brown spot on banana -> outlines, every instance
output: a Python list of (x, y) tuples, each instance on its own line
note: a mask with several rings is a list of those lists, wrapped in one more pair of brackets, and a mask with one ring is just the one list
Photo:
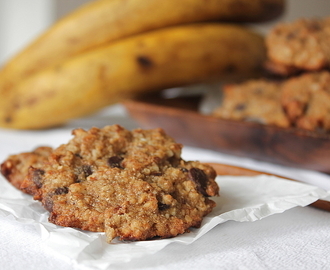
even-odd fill
[(158, 29), (194, 23), (207, 22), (251, 22), (271, 20), (282, 14), (285, 8), (285, 0), (179, 0), (145, 0), (141, 1), (135, 0), (101, 0), (90, 2), (64, 17), (56, 23), (21, 52), (9, 61), (0, 72), (0, 93), (7, 91), (22, 80), (44, 69), (55, 65), (90, 50), (127, 38)]
[(225, 24), (211, 23), (213, 24), (198, 24), (166, 28), (140, 35), (135, 36), (107, 46), (103, 46), (72, 58), (56, 66), (43, 70), (23, 81), (14, 88), (10, 96), (3, 96), (0, 100), (0, 126), (10, 128), (28, 129), (45, 128), (61, 124), (71, 119), (89, 114), (109, 105), (138, 94), (167, 88), (213, 81), (225, 81), (237, 76), (241, 79), (257, 75), (254, 69), (258, 66), (262, 66), (266, 57), (263, 37), (241, 26)]
[(137, 56), (137, 58), (136, 59), (138, 64), (143, 68), (150, 68), (154, 65), (153, 61), (149, 57), (141, 55), (142, 56)]

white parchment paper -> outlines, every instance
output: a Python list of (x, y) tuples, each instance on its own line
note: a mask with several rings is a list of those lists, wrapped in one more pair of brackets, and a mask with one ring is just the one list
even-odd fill
[(35, 201), (28, 195), (22, 193), (10, 185), (4, 178), (0, 176), (0, 215), (15, 219), (19, 222), (33, 224), (38, 230), (43, 241), (57, 252), (68, 257), (81, 266), (85, 266), (91, 269), (107, 269), (113, 264), (128, 262), (135, 258), (141, 258), (160, 251), (166, 246), (174, 242), (185, 245), (190, 244), (208, 232), (217, 225), (230, 220), (241, 222), (253, 222), (274, 214), (283, 212), (297, 206), (306, 206), (319, 199), (330, 200), (330, 192), (311, 185), (285, 180), (272, 176), (262, 175), (255, 177), (218, 176), (217, 181), (220, 187), (220, 197), (213, 198), (217, 204), (215, 208), (203, 221), (201, 228), (192, 230), (188, 233), (169, 239), (132, 242), (121, 242), (117, 240), (110, 244), (106, 243), (104, 234), (82, 231), (77, 229), (60, 227), (48, 222), (48, 212), (43, 209), (40, 203)]

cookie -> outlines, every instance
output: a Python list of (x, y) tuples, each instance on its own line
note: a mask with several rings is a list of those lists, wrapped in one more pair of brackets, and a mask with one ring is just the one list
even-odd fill
[(281, 102), (290, 120), (296, 127), (309, 130), (326, 132), (330, 131), (330, 74), (327, 70), (322, 72), (308, 73), (289, 79), (283, 85)]
[(273, 72), (285, 75), (290, 75), (290, 73), (295, 73), (299, 71), (316, 71), (329, 68), (330, 66), (330, 17), (325, 18), (302, 19), (287, 23), (281, 23), (275, 26), (266, 37), (266, 44), (268, 57), (270, 62), (267, 65), (271, 70)]
[(161, 129), (146, 130), (138, 129), (129, 131), (118, 125), (101, 128), (92, 128), (88, 131), (77, 129), (73, 131), (74, 137), (67, 143), (53, 150), (43, 167), (30, 169), (20, 188), (32, 194), (50, 213), (49, 221), (57, 225), (72, 227), (98, 232), (105, 232), (108, 242), (117, 236), (122, 240), (141, 240), (173, 237), (188, 231), (190, 227), (199, 227), (204, 216), (211, 212), (216, 203), (208, 197), (218, 195), (219, 188), (215, 180), (216, 174), (213, 168), (209, 166), (196, 161), (184, 161), (181, 157), (182, 145), (177, 143)]
[(238, 84), (233, 84), (224, 86), (223, 91), (223, 100), (221, 106), (212, 112), (213, 116), (219, 117), (225, 119), (244, 121), (252, 121), (267, 125), (273, 125), (283, 127), (289, 127), (290, 123), (280, 103), (281, 97), (281, 84), (277, 82), (259, 79), (261, 80), (253, 80)]
[[(33, 167), (38, 168), (42, 166), (44, 161), (46, 161), (52, 150), (52, 148), (48, 147), (38, 147), (32, 152), (27, 152), (15, 155), (9, 156), (1, 165), (1, 172), (4, 177), (14, 186), (19, 189), (20, 189), (21, 184), (28, 173), (29, 166), (35, 166)], [(25, 192), (29, 192), (26, 189)]]

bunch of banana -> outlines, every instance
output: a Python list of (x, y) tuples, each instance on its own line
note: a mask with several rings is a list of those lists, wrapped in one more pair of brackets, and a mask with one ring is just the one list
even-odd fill
[(231, 24), (235, 22), (262, 21), (275, 18), (284, 10), (284, 0), (145, 0), (96, 0), (82, 7), (61, 20), (5, 65), (0, 72), (0, 126), (9, 128), (32, 129), (49, 127), (63, 123), (70, 119), (91, 113), (103, 107), (139, 93), (171, 87), (241, 76), (254, 76), (265, 59), (264, 38), (242, 26)]

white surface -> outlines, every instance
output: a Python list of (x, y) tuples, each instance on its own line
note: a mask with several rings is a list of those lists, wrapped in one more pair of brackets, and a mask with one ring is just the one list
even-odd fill
[[(94, 0), (5, 0), (0, 0), (0, 66), (11, 57), (27, 45), (48, 27), (58, 19), (66, 15), (83, 4)], [(330, 16), (330, 6), (328, 0), (287, 0), (286, 12), (278, 19), (282, 21), (290, 21), (302, 17)], [(274, 21), (261, 24), (253, 25), (258, 32), (267, 33), (271, 27), (278, 22)]]
[[(153, 255), (148, 255), (131, 261), (112, 264), (110, 269), (202, 269), (275, 269), (327, 269), (330, 262), (330, 230), (329, 226), (330, 218), (330, 213), (310, 207), (296, 207), (283, 213), (270, 216), (264, 219), (252, 222), (242, 222), (228, 221), (217, 226), (191, 244), (172, 243)], [(28, 270), (49, 269), (94, 269), (79, 265), (58, 252), (54, 252), (49, 246), (46, 240), (47, 232), (40, 236), (40, 226), (29, 220), (18, 222), (11, 216), (0, 216), (0, 269), (24, 269)], [(50, 145), (55, 146), (65, 142), (71, 137), (70, 130), (75, 127), (81, 127), (88, 128), (94, 125), (99, 127), (109, 124), (118, 123), (129, 129), (136, 127), (135, 123), (127, 117), (122, 107), (117, 105), (102, 113), (86, 119), (77, 120), (64, 127), (58, 129), (42, 131), (20, 131), (0, 130), (0, 158), (2, 162), (9, 154), (32, 150), (35, 146), (47, 144), (50, 140)], [(315, 184), (330, 191), (330, 176), (321, 173), (299, 170), (225, 155), (207, 150), (185, 147), (183, 155), (184, 159), (219, 162), (233, 164), (260, 170), (265, 170), (281, 175), (292, 176), (303, 181)]]
[(0, 7), (0, 65), (11, 58), (15, 54), (24, 48), (29, 43), (39, 35), (53, 23), (55, 18), (54, 9), (52, 0), (30, 0), (26, 1), (22, 0), (0, 0)]

